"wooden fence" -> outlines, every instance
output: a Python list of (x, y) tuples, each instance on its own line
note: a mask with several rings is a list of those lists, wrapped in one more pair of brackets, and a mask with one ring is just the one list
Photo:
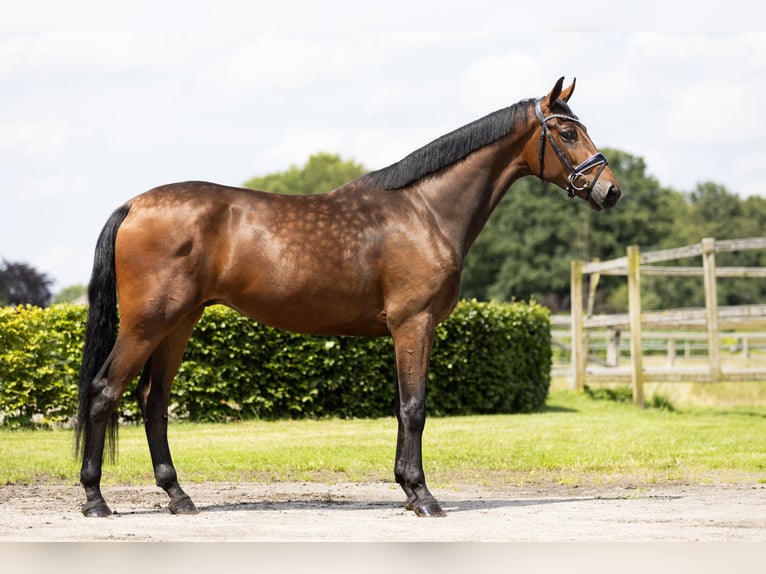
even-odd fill
[[(766, 368), (748, 369), (722, 369), (720, 357), (720, 330), (725, 329), (761, 329), (766, 327), (766, 305), (723, 307), (718, 305), (717, 290), (717, 277), (766, 278), (766, 267), (716, 267), (716, 253), (760, 249), (766, 249), (766, 237), (757, 238), (717, 241), (711, 238), (704, 239), (698, 244), (672, 249), (642, 253), (637, 246), (627, 247), (627, 256), (611, 260), (586, 263), (576, 260), (571, 262), (571, 368), (573, 389), (582, 389), (587, 380), (616, 381), (629, 379), (632, 383), (634, 404), (641, 406), (644, 402), (643, 382), (766, 380)], [(671, 364), (660, 368), (645, 369), (643, 363), (643, 340), (642, 331), (643, 327), (659, 329), (702, 329), (706, 330), (707, 364), (703, 369), (682, 369)], [(706, 308), (642, 312), (640, 293), (641, 276), (703, 276)], [(626, 370), (619, 367), (588, 368), (589, 329), (607, 329), (618, 342), (622, 330), (629, 329), (631, 366)], [(617, 275), (628, 276), (628, 314), (592, 316), (593, 304), (598, 283), (601, 275)], [(702, 267), (655, 266), (651, 264), (697, 256), (702, 256)], [(583, 275), (590, 275), (587, 310), (583, 310)]]

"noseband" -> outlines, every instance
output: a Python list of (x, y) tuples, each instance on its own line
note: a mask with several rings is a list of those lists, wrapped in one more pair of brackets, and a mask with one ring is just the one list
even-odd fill
[[(545, 143), (546, 145), (546, 137), (562, 163), (570, 172), (568, 178), (569, 183), (566, 189), (569, 198), (575, 197), (575, 191), (587, 191), (586, 199), (589, 199), (595, 185), (608, 162), (605, 156), (600, 152), (595, 153), (578, 165), (573, 167), (561, 148), (554, 139), (547, 125), (548, 121), (552, 119), (562, 119), (583, 125), (576, 117), (562, 114), (552, 114), (546, 117), (542, 116), (541, 99), (537, 99), (535, 103), (535, 113), (540, 124), (541, 131), (539, 151), (540, 179), (543, 180)], [(589, 185), (585, 173), (595, 167), (599, 167), (592, 181)]]

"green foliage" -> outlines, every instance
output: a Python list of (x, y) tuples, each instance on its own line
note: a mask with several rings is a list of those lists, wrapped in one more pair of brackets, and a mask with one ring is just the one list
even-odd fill
[(670, 412), (676, 412), (676, 408), (668, 397), (660, 394), (654, 394), (649, 401), (647, 405), (649, 409), (650, 408)]
[(3, 259), (0, 263), (0, 305), (21, 305), (30, 304), (38, 306), (47, 306), (51, 300), (50, 286), (54, 281), (50, 278), (24, 262), (10, 262)]
[(175, 385), (173, 401), (177, 403), (175, 413), (181, 417), (204, 421), (246, 418), (296, 418), (310, 416), (368, 417), (392, 413), (394, 386), (385, 383), (390, 381), (393, 367), (393, 352), (388, 339), (327, 338), (306, 336), (274, 329), (252, 321), (228, 308), (217, 306), (206, 310), (190, 341)]
[[(666, 241), (665, 248), (697, 243), (703, 238), (730, 239), (763, 236), (766, 228), (766, 198), (754, 196), (743, 200), (720, 185), (709, 182), (698, 183), (695, 190), (686, 196), (682, 214), (677, 219), (677, 225), (673, 235), (672, 243)], [(705, 304), (701, 278), (674, 277), (670, 278), (654, 278), (645, 282), (647, 291), (659, 291), (661, 301), (670, 303), (665, 308)], [(720, 305), (738, 305), (762, 303), (766, 295), (766, 283), (752, 279), (728, 278), (718, 280), (718, 300)], [(749, 251), (717, 254), (716, 259), (717, 266), (766, 266), (766, 250)], [(681, 265), (700, 265), (700, 257), (673, 263)]]
[[(216, 305), (207, 309), (190, 341), (171, 396), (171, 414), (176, 418), (198, 421), (224, 421), (257, 418), (376, 417), (393, 415), (395, 395), (393, 347), (389, 338), (314, 337), (279, 331), (252, 321), (230, 309)], [(465, 301), (437, 328), (429, 377), (429, 413), (436, 415), (533, 411), (544, 405), (550, 381), (550, 323), (548, 311), (536, 304), (492, 304)], [(31, 422), (50, 425), (68, 422), (75, 413), (78, 375), (87, 307), (56, 304), (50, 308), (21, 307), (0, 309), (0, 414), (6, 426), (28, 426)], [(138, 411), (134, 400), (121, 400), (120, 415), (125, 420), (136, 420)]]
[(314, 194), (327, 192), (359, 177), (368, 171), (361, 165), (351, 160), (343, 161), (338, 155), (320, 152), (311, 156), (303, 167), (291, 166), (287, 171), (274, 173), (259, 177), (255, 177), (245, 182), (244, 186), (248, 188), (284, 194)]
[(54, 303), (71, 303), (87, 294), (87, 284), (76, 284), (61, 289), (54, 297)]
[(490, 304), (473, 301), (462, 301), (451, 316), (437, 327), (429, 374), (429, 412), (442, 415), (520, 412), (530, 412), (542, 407), (548, 392), (552, 359), (549, 310), (534, 303)]
[[(602, 400), (628, 404), (632, 403), (632, 391), (630, 387), (624, 386), (620, 386), (613, 388), (606, 387), (594, 388), (585, 385), (584, 390), (585, 395), (594, 400)], [(669, 412), (673, 412), (677, 411), (670, 399), (660, 394), (654, 394), (645, 404), (645, 408), (654, 409)]]
[(77, 381), (86, 313), (85, 306), (55, 305), (47, 309), (25, 306), (0, 308), (0, 411), (4, 424), (11, 426), (25, 426), (33, 422), (37, 424), (53, 424), (67, 422), (75, 409), (77, 394)]
[(584, 389), (585, 395), (594, 400), (603, 400), (624, 403), (632, 403), (632, 391), (630, 387), (624, 386), (614, 387), (616, 388), (605, 387), (593, 388), (585, 384)]

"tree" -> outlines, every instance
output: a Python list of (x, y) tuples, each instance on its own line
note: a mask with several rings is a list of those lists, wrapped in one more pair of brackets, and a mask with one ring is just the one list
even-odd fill
[(54, 303), (70, 303), (86, 295), (87, 293), (87, 285), (83, 284), (75, 284), (61, 289), (55, 296)]
[(47, 306), (51, 300), (51, 294), (50, 287), (54, 281), (25, 263), (8, 262), (5, 258), (0, 266), (0, 304), (9, 305), (19, 305), (28, 304), (43, 307)]
[[(729, 239), (762, 236), (764, 232), (766, 219), (766, 203), (763, 198), (751, 197), (744, 201), (721, 185), (710, 182), (701, 182), (688, 197), (689, 205), (689, 217), (683, 228), (684, 243), (697, 243), (704, 237), (712, 237), (718, 239)], [(718, 280), (718, 295), (719, 303), (725, 305), (737, 305), (759, 303), (763, 302), (766, 292), (763, 282), (758, 280), (729, 278)], [(717, 266), (763, 266), (766, 262), (764, 251), (746, 251), (717, 254), (716, 259)]]
[(255, 177), (245, 182), (244, 186), (248, 188), (284, 194), (311, 194), (324, 193), (360, 177), (369, 171), (361, 165), (351, 160), (345, 161), (341, 159), (339, 155), (321, 152), (311, 156), (302, 168), (294, 165), (284, 172), (273, 173), (260, 177)]

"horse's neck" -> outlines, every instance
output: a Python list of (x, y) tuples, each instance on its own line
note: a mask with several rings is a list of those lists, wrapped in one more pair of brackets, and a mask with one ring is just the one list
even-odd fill
[(440, 175), (421, 182), (417, 187), (418, 192), (428, 204), (445, 236), (452, 245), (454, 251), (461, 259), (465, 256), (495, 208), (513, 182), (530, 173), (522, 153), (524, 142), (509, 136), (475, 152)]

